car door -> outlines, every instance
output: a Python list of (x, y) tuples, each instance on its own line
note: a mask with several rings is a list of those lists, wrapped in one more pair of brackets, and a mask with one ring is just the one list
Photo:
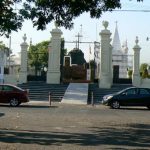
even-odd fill
[(150, 91), (148, 89), (142, 88), (140, 89), (139, 90), (139, 97), (140, 105), (143, 106), (149, 106), (150, 104)]
[(3, 91), (3, 85), (0, 85), (0, 103), (3, 103), (5, 101), (5, 97)]
[(13, 87), (12, 87), (8, 85), (4, 85), (3, 88), (3, 94), (4, 100), (3, 101), (4, 103), (8, 103), (13, 94)]
[(121, 104), (125, 106), (133, 106), (138, 104), (137, 98), (138, 96), (138, 92), (137, 88), (130, 88), (132, 89), (128, 89), (120, 94), (121, 95), (120, 98)]

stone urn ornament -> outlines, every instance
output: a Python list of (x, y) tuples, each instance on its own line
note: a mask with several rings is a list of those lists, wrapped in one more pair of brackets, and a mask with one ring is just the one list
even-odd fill
[(136, 36), (136, 39), (135, 42), (137, 46), (139, 42), (138, 36)]
[(109, 24), (109, 22), (107, 21), (103, 21), (102, 23), (105, 29), (106, 31)]
[(26, 34), (24, 34), (23, 39), (24, 43), (26, 43), (27, 38)]

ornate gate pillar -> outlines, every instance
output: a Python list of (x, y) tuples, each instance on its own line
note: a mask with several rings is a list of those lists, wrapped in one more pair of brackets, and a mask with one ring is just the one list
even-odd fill
[(108, 25), (108, 22), (107, 21), (103, 21), (103, 26), (106, 28), (100, 32), (101, 40), (100, 58), (100, 69), (99, 84), (99, 88), (110, 88), (112, 84), (112, 47), (110, 43), (111, 41), (111, 37), (110, 39), (111, 34), (109, 30), (107, 29)]
[(60, 29), (59, 30), (56, 24), (55, 26), (57, 27), (51, 31), (52, 38), (51, 39), (51, 43), (49, 45), (49, 55), (48, 64), (47, 79), (47, 83), (54, 84), (59, 84), (60, 82), (60, 57), (61, 41), (61, 37), (62, 33)]
[(27, 51), (28, 45), (26, 41), (27, 38), (25, 33), (23, 37), (24, 42), (20, 45), (21, 47), (21, 63), (19, 77), (19, 83), (26, 83), (27, 81)]
[(133, 69), (132, 82), (133, 86), (140, 87), (141, 83), (140, 70), (139, 71), (140, 65), (140, 52), (141, 48), (138, 44), (139, 41), (138, 38), (137, 36), (135, 42), (136, 44), (133, 48), (134, 54), (133, 65)]

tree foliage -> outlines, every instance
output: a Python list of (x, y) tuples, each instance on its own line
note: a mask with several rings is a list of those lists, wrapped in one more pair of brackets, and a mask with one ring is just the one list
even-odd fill
[[(31, 45), (28, 52), (28, 63), (31, 67), (35, 67), (35, 75), (37, 75), (37, 72), (43, 70), (45, 66), (47, 69), (48, 65), (48, 46), (50, 42), (51, 41), (43, 41), (35, 45)], [(64, 41), (62, 38), (61, 43), (61, 48), (60, 61), (64, 62), (63, 61), (63, 56), (66, 55), (67, 50), (65, 49), (64, 48)]]
[(71, 28), (73, 25), (73, 24), (72, 20), (76, 17), (85, 12), (89, 12), (91, 17), (94, 18), (94, 17), (98, 18), (101, 16), (102, 12), (111, 11), (116, 8), (120, 8), (121, 7), (120, 0), (26, 0), (26, 2), (24, 4), (24, 8), (21, 12), (25, 18), (30, 19), (33, 21), (33, 25), (38, 27), (38, 29), (45, 29), (47, 23), (48, 23), (54, 20), (57, 22), (58, 26), (63, 26), (67, 28)]
[(131, 79), (132, 79), (133, 70), (129, 69), (128, 72), (128, 78)]
[(64, 49), (65, 42), (63, 38), (61, 40), (61, 46), (60, 59), (60, 64), (63, 65), (64, 60), (64, 56), (67, 55), (67, 49)]
[(11, 52), (8, 47), (6, 47), (4, 43), (1, 41), (0, 42), (0, 50), (4, 51), (6, 54), (8, 58), (9, 54), (10, 52), (11, 54)]
[[(103, 12), (111, 11), (115, 9), (116, 8), (121, 8), (121, 4), (120, 0), (0, 0), (0, 35), (4, 35), (4, 34), (8, 37), (11, 32), (12, 31), (16, 31), (19, 29), (21, 29), (24, 19), (28, 19), (32, 20), (33, 24), (34, 27), (35, 25), (39, 31), (39, 29), (43, 30), (45, 29), (47, 24), (55, 20), (59, 27), (60, 26), (64, 26), (65, 28), (69, 28), (73, 27), (73, 19), (74, 19), (82, 14), (86, 12), (89, 12), (91, 17), (94, 18), (100, 18)], [(16, 9), (15, 5), (19, 3), (20, 5), (18, 6), (23, 6), (20, 10)], [(139, 2), (144, 0), (137, 0)]]
[(11, 32), (12, 31), (16, 31), (22, 27), (23, 18), (22, 14), (17, 12), (14, 8), (15, 8), (15, 4), (20, 2), (22, 0), (0, 0), (0, 35), (6, 35), (8, 37)]
[(48, 47), (49, 41), (44, 41), (35, 45), (31, 45), (29, 49), (28, 56), (28, 61), (29, 59), (28, 63), (31, 67), (35, 67), (35, 73), (37, 76), (37, 72), (42, 70), (43, 68), (48, 66)]
[(140, 66), (140, 72), (144, 72), (145, 69), (147, 69), (148, 65), (147, 63), (142, 63)]
[(142, 78), (148, 78), (148, 72), (147, 67), (148, 69), (148, 64), (147, 63), (143, 63), (142, 65), (141, 63), (140, 70), (140, 71)]

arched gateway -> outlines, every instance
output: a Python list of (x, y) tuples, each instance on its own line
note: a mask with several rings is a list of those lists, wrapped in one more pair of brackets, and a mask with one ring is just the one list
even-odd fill
[[(101, 45), (99, 51), (100, 55), (99, 62), (99, 77), (98, 75), (99, 83), (99, 87), (102, 88), (109, 88), (112, 86), (113, 82), (113, 78), (112, 55), (112, 47), (110, 43), (111, 41), (111, 32), (107, 29), (108, 27), (108, 23), (107, 21), (103, 21), (103, 23), (104, 29), (100, 32), (101, 42), (100, 41)], [(52, 38), (51, 36), (51, 42), (49, 45), (49, 58), (48, 62), (47, 79), (47, 83), (55, 84), (59, 84), (60, 82), (60, 73), (61, 75), (60, 68), (60, 57), (61, 41), (61, 37), (62, 33), (60, 29), (59, 30), (57, 26), (54, 27), (56, 28), (51, 31)], [(19, 76), (19, 83), (26, 83), (27, 81), (27, 51), (28, 45), (26, 42), (26, 36), (25, 34), (23, 38), (23, 42), (21, 45), (21, 64)]]

